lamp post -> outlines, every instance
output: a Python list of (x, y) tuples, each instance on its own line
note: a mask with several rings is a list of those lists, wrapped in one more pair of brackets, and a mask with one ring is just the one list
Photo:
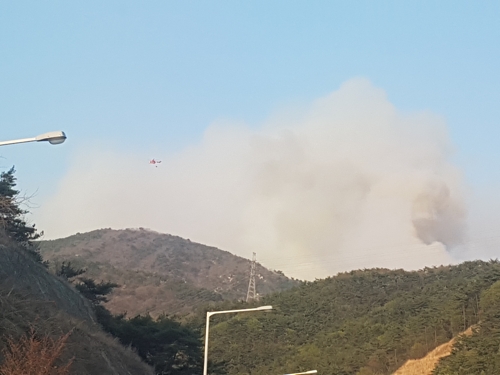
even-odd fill
[(229, 310), (221, 311), (207, 312), (206, 321), (205, 343), (204, 354), (204, 364), (203, 375), (207, 375), (208, 367), (208, 348), (209, 326), (209, 320), (210, 316), (218, 314), (237, 313), (241, 312), (264, 311), (268, 311), (272, 310), (272, 306), (260, 306), (262, 307), (243, 309)]
[(296, 373), (290, 374), (284, 374), (287, 375), (299, 375), (312, 374), (316, 374), (317, 372), (317, 370), (311, 370), (309, 371)]
[(53, 131), (55, 132), (50, 132), (39, 135), (35, 137), (29, 138), (20, 139), (8, 141), (1, 141), (0, 146), (3, 146), (13, 144), (23, 143), (30, 142), (37, 142), (46, 141), (52, 144), (60, 144), (65, 141), (67, 137), (63, 131)]

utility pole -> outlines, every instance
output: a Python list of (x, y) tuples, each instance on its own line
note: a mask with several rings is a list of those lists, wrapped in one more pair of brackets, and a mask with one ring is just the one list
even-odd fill
[(246, 302), (248, 302), (251, 300), (258, 300), (258, 297), (256, 293), (256, 285), (255, 281), (256, 269), (256, 254), (257, 253), (253, 252), (250, 274), (249, 284), (247, 293)]

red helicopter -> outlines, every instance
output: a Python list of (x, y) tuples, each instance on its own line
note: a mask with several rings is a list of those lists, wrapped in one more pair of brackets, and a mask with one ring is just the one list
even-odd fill
[(150, 163), (148, 164), (155, 165), (156, 168), (158, 163), (159, 164), (163, 161), (159, 160), (152, 159), (148, 162)]

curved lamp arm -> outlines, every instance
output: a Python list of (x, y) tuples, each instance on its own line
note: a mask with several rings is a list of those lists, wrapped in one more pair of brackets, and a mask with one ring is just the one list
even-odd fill
[(237, 313), (241, 312), (264, 311), (269, 311), (273, 309), (272, 306), (262, 306), (254, 308), (243, 309), (229, 310), (221, 311), (207, 312), (206, 319), (205, 343), (204, 354), (204, 362), (203, 375), (207, 375), (208, 369), (208, 348), (209, 326), (209, 320), (210, 316), (218, 314)]

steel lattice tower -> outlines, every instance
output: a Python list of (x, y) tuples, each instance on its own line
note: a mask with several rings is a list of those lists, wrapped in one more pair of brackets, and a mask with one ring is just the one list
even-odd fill
[(247, 293), (246, 302), (248, 302), (251, 300), (258, 300), (258, 297), (256, 293), (256, 285), (255, 281), (256, 269), (256, 253), (254, 252), (253, 254), (250, 273), (250, 277), (248, 289)]

